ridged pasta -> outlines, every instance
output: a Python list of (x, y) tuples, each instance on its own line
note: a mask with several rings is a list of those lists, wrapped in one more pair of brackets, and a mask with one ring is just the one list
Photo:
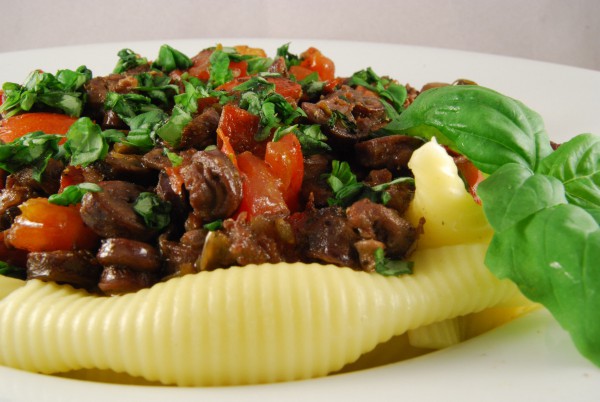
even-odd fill
[(70, 287), (32, 280), (0, 302), (0, 364), (36, 372), (53, 373), (86, 368), (109, 369), (164, 383), (185, 386), (263, 383), (316, 377), (335, 371), (393, 336), (424, 325), (480, 310), (514, 299), (520, 293), (511, 282), (498, 280), (482, 265), (487, 244), (482, 243), (421, 250), (414, 254), (415, 274), (398, 277), (386, 277), (330, 266), (295, 264), (262, 265), (200, 273), (171, 280), (133, 294), (110, 298), (93, 296)]

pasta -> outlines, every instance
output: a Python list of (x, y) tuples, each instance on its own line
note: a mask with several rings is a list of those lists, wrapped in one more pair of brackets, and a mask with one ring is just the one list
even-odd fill
[(170, 384), (191, 386), (259, 383), (315, 377), (337, 370), (393, 336), (424, 325), (476, 311), (512, 300), (520, 294), (511, 282), (497, 280), (482, 264), (486, 244), (472, 244), (421, 250), (414, 257), (420, 268), (412, 277), (388, 278), (330, 266), (306, 265), (264, 265), (202, 273), (172, 280), (134, 294), (113, 298), (91, 296), (67, 286), (32, 281), (0, 302), (0, 364), (28, 370), (49, 373), (94, 367), (108, 369)]
[[(170, 280), (132, 294), (109, 298), (94, 296), (72, 287), (34, 280), (9, 294), (0, 303), (0, 364), (43, 373), (55, 373), (88, 368), (108, 369), (153, 381), (184, 386), (248, 384), (302, 379), (325, 375), (340, 369), (377, 345), (407, 331), (496, 306), (527, 304), (512, 282), (495, 278), (483, 264), (487, 243), (482, 241), (448, 246), (419, 248), (412, 256), (416, 268), (414, 274), (400, 277), (387, 277), (331, 266), (296, 264), (267, 264), (200, 273)], [(419, 183), (452, 162), (451, 158), (439, 158), (439, 146), (432, 142), (416, 153), (414, 163), (417, 191), (431, 191), (429, 186), (419, 187)], [(0, 277), (0, 289), (9, 285), (6, 278)], [(454, 197), (452, 190), (445, 195), (442, 190), (437, 197)], [(474, 202), (463, 208), (479, 208)], [(439, 205), (456, 206), (442, 201)]]

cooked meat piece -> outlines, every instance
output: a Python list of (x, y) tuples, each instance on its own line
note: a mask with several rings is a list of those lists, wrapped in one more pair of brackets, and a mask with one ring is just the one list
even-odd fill
[(396, 210), (399, 214), (403, 214), (408, 208), (410, 204), (414, 197), (414, 189), (413, 185), (405, 183), (399, 183), (391, 186), (386, 190), (385, 190), (390, 197), (389, 201), (386, 203), (386, 207)]
[(104, 109), (104, 105), (108, 92), (114, 92), (123, 94), (133, 92), (138, 83), (136, 78), (132, 75), (128, 74), (110, 74), (112, 75), (94, 77), (83, 86), (87, 97), (87, 107), (86, 114), (98, 122), (104, 123), (106, 118), (108, 123), (113, 124), (116, 122), (106, 117), (106, 112)]
[(59, 191), (61, 174), (64, 168), (64, 163), (54, 159), (49, 159), (46, 168), (42, 174), (39, 183), (33, 176), (33, 167), (27, 167), (19, 170), (9, 175), (6, 179), (6, 188), (19, 187), (24, 187), (40, 195), (49, 195), (54, 194)]
[(237, 170), (228, 156), (217, 150), (198, 151), (189, 156), (184, 158), (180, 171), (184, 181), (185, 187), (189, 194), (189, 201), (196, 214), (207, 222), (228, 217), (236, 211), (242, 199), (242, 182)]
[(159, 238), (159, 245), (160, 253), (164, 262), (164, 267), (166, 275), (166, 278), (174, 277), (196, 272), (195, 263), (199, 257), (201, 251), (195, 249), (190, 245), (179, 242), (168, 240), (166, 236), (162, 235)]
[(297, 244), (303, 260), (321, 262), (354, 268), (359, 268), (358, 256), (353, 244), (361, 239), (349, 224), (344, 211), (338, 207), (327, 207), (320, 209), (309, 209), (291, 223), (294, 227)]
[(189, 213), (190, 209), (186, 193), (183, 188), (183, 181), (182, 177), (173, 171), (170, 174), (163, 170), (159, 174), (158, 183), (155, 189), (156, 193), (161, 199), (170, 203), (172, 207), (171, 210), (171, 217), (174, 222), (181, 222), (185, 220)]
[(248, 223), (243, 216), (236, 220), (228, 219), (223, 224), (223, 229), (209, 234), (206, 239), (199, 265), (199, 270), (209, 270), (236, 265), (242, 266), (250, 264), (271, 263), (294, 260), (291, 256), (295, 251), (289, 247), (295, 242), (292, 228), (282, 217), (270, 216), (260, 216)]
[(136, 183), (142, 185), (155, 185), (158, 176), (156, 171), (146, 166), (143, 162), (143, 155), (133, 154), (127, 154), (111, 151), (106, 156), (104, 160), (97, 163), (103, 173), (106, 180), (121, 180)]
[(322, 176), (331, 171), (331, 159), (325, 155), (321, 154), (315, 154), (304, 158), (304, 175), (300, 195), (300, 205), (304, 207), (311, 198), (315, 207), (323, 207), (328, 205), (326, 201), (334, 196), (330, 186)]
[(403, 173), (407, 171), (407, 164), (414, 151), (423, 144), (422, 140), (414, 137), (399, 135), (389, 135), (391, 136), (380, 137), (358, 143), (354, 147), (357, 161), (364, 167), (372, 169), (379, 169), (386, 168), (395, 174)]
[(346, 212), (349, 226), (357, 230), (362, 239), (374, 239), (380, 241), (385, 244), (385, 251), (387, 255), (393, 258), (403, 258), (413, 250), (417, 237), (417, 230), (394, 210), (373, 202), (368, 199), (361, 199), (347, 208)]
[(21, 212), (18, 206), (30, 198), (36, 197), (39, 195), (30, 188), (22, 187), (13, 187), (5, 189), (0, 192), (0, 230), (6, 230), (11, 226), (16, 216), (20, 215)]
[(142, 156), (142, 162), (143, 166), (156, 170), (160, 170), (172, 167), (172, 163), (164, 152), (164, 148), (155, 148)]
[(281, 57), (277, 57), (268, 69), (268, 72), (280, 74), (283, 77), (289, 77), (288, 71), (285, 60), (284, 58), (280, 56)]
[(138, 271), (130, 269), (113, 266), (108, 266), (103, 269), (98, 286), (101, 291), (108, 295), (116, 295), (135, 292), (142, 289), (150, 287), (157, 282), (159, 278), (155, 273), (143, 271)]
[(120, 237), (145, 241), (155, 236), (155, 232), (146, 226), (140, 216), (134, 211), (133, 206), (137, 198), (142, 191), (141, 187), (132, 183), (121, 181), (107, 181), (99, 183), (103, 191), (86, 193), (82, 200), (80, 211), (81, 216), (86, 225), (103, 238)]
[(358, 252), (360, 265), (364, 271), (369, 272), (375, 272), (375, 252), (379, 249), (385, 249), (385, 245), (381, 242), (377, 240), (371, 239), (367, 239), (363, 240), (360, 240), (355, 243), (354, 246)]
[(98, 283), (102, 269), (93, 256), (89, 251), (81, 250), (57, 250), (59, 251), (41, 252), (30, 252), (27, 259), (27, 279), (39, 279), (45, 281), (53, 281), (59, 283), (68, 284), (77, 287), (93, 290)]
[(322, 125), (329, 138), (334, 146), (347, 147), (367, 138), (370, 133), (377, 130), (387, 124), (388, 120), (385, 109), (379, 98), (371, 92), (352, 88), (348, 86), (342, 86), (342, 88), (328, 95), (317, 103), (303, 102), (302, 109), (306, 112), (308, 120), (314, 123)]
[(191, 122), (186, 125), (183, 130), (180, 144), (180, 148), (194, 148), (199, 150), (203, 150), (210, 145), (215, 145), (217, 136), (216, 131), (219, 124), (220, 114), (215, 108), (210, 107), (205, 109), (202, 113), (194, 117)]
[(122, 238), (110, 238), (103, 241), (96, 255), (98, 262), (104, 266), (117, 266), (123, 268), (129, 268), (138, 271), (154, 272), (159, 270), (161, 266), (160, 256), (157, 250), (150, 244), (134, 240)]

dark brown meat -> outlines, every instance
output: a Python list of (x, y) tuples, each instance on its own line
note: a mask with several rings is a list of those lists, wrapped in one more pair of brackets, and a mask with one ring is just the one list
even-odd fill
[(167, 155), (165, 155), (163, 148), (155, 148), (143, 155), (142, 159), (142, 163), (145, 167), (159, 171), (163, 169), (172, 167), (172, 164)]
[(138, 271), (156, 272), (160, 269), (161, 265), (160, 255), (154, 247), (147, 243), (129, 239), (121, 238), (110, 238), (103, 241), (101, 246), (96, 255), (98, 262), (104, 266), (116, 266), (124, 268), (129, 268)]
[(349, 207), (346, 211), (349, 225), (358, 231), (362, 239), (375, 239), (385, 244), (385, 251), (387, 256), (394, 258), (403, 258), (413, 250), (417, 237), (417, 230), (394, 210), (373, 202), (368, 199), (361, 199)]
[(11, 226), (16, 216), (20, 215), (21, 212), (18, 206), (30, 198), (38, 196), (39, 195), (29, 188), (23, 187), (13, 187), (11, 188), (6, 188), (0, 192), (0, 230), (6, 230)]
[(30, 252), (27, 259), (27, 279), (39, 279), (45, 281), (53, 281), (91, 290), (95, 288), (98, 283), (102, 269), (90, 252), (83, 250), (59, 250), (48, 252)]
[(133, 154), (126, 154), (113, 151), (108, 153), (103, 161), (97, 162), (97, 165), (102, 172), (106, 180), (121, 180), (136, 183), (142, 185), (152, 185), (156, 184), (158, 176), (156, 170), (146, 166), (143, 161), (143, 155)]
[(224, 222), (222, 230), (210, 233), (206, 238), (200, 261), (200, 270), (212, 270), (218, 268), (224, 268), (233, 265), (243, 266), (248, 264), (275, 263), (283, 261), (296, 261), (294, 248), (295, 238), (292, 227), (283, 217), (269, 216), (258, 216), (249, 223), (242, 217), (236, 220), (229, 219)]
[(345, 148), (367, 138), (369, 134), (383, 127), (388, 121), (385, 109), (379, 98), (369, 91), (352, 88), (348, 86), (342, 86), (342, 88), (328, 95), (323, 99), (315, 103), (303, 102), (302, 109), (306, 112), (308, 120), (313, 123), (322, 125), (330, 140), (332, 145)]
[(298, 249), (304, 261), (314, 261), (355, 268), (360, 267), (356, 250), (353, 245), (361, 239), (349, 224), (343, 210), (338, 207), (327, 207), (320, 209), (310, 209), (303, 213), (301, 217), (293, 222)]
[(198, 151), (189, 156), (184, 158), (181, 168), (181, 174), (184, 181), (185, 187), (189, 194), (189, 201), (195, 213), (201, 218), (208, 222), (222, 218), (226, 218), (236, 211), (242, 199), (242, 182), (237, 170), (228, 156), (217, 150), (210, 151)]
[(285, 60), (283, 57), (277, 57), (268, 69), (268, 72), (280, 74), (283, 77), (289, 77), (289, 75)]
[(9, 175), (6, 179), (6, 188), (19, 187), (25, 187), (31, 192), (35, 192), (41, 195), (48, 195), (55, 194), (58, 190), (60, 186), (60, 180), (62, 171), (64, 167), (63, 163), (54, 159), (49, 159), (47, 166), (41, 176), (41, 180), (38, 182), (33, 176), (33, 168), (29, 167), (24, 168)]
[(139, 195), (143, 191), (141, 187), (132, 183), (120, 181), (107, 181), (99, 183), (103, 190), (99, 192), (92, 192), (85, 194), (82, 200), (80, 211), (82, 218), (86, 225), (103, 238), (120, 237), (145, 241), (155, 236), (155, 232), (146, 226), (141, 217), (133, 210), (133, 205)]
[(143, 271), (137, 271), (130, 269), (113, 266), (110, 266), (103, 269), (98, 286), (101, 291), (108, 295), (116, 295), (135, 292), (142, 289), (150, 287), (157, 282), (159, 278), (155, 273)]
[(166, 274), (166, 278), (174, 277), (197, 272), (195, 264), (200, 255), (201, 250), (196, 250), (190, 245), (175, 241), (168, 240), (166, 236), (162, 235), (159, 238), (159, 247), (161, 256), (164, 262), (164, 269)]
[(389, 135), (391, 136), (380, 137), (358, 143), (354, 147), (357, 161), (363, 166), (370, 169), (379, 169), (386, 168), (395, 174), (406, 172), (408, 162), (414, 151), (423, 144), (422, 140), (414, 137), (399, 135)]
[[(112, 127), (116, 127), (115, 124), (121, 124), (120, 119), (115, 120), (114, 116), (108, 115), (104, 109), (104, 105), (108, 92), (114, 92), (123, 94), (133, 92), (138, 83), (136, 78), (132, 75), (122, 74), (113, 74), (106, 76), (94, 77), (83, 86), (87, 97), (87, 108), (86, 113), (91, 117), (98, 122), (109, 124)], [(103, 126), (107, 128), (110, 126)]]
[(204, 110), (201, 114), (193, 118), (191, 122), (187, 124), (183, 130), (180, 144), (180, 148), (194, 148), (199, 150), (203, 150), (210, 145), (215, 145), (217, 136), (216, 131), (219, 124), (220, 114), (215, 108), (209, 107)]
[(333, 193), (330, 186), (322, 176), (331, 171), (331, 159), (325, 155), (321, 154), (315, 154), (304, 158), (304, 173), (302, 185), (300, 193), (300, 205), (304, 206), (311, 200), (314, 206), (319, 207), (327, 206), (327, 200), (333, 197)]

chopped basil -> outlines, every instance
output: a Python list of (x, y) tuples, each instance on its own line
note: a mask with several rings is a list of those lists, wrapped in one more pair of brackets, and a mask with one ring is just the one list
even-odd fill
[(158, 58), (153, 62), (152, 66), (166, 73), (168, 73), (174, 70), (179, 69), (184, 70), (190, 68), (193, 64), (190, 58), (181, 52), (175, 49), (170, 46), (165, 44), (160, 47)]
[(163, 152), (167, 157), (171, 163), (173, 167), (175, 167), (180, 166), (183, 161), (183, 157), (182, 157), (176, 153), (169, 151), (166, 147), (165, 149), (164, 147)]
[(290, 43), (286, 43), (278, 48), (275, 54), (279, 57), (283, 57), (286, 63), (288, 70), (291, 66), (300, 64), (300, 58), (296, 55), (293, 54), (289, 52), (289, 49)]
[(0, 107), (0, 112), (5, 118), (16, 114), (37, 109), (51, 108), (68, 115), (77, 117), (81, 115), (84, 103), (83, 85), (91, 78), (91, 71), (83, 65), (76, 70), (60, 70), (54, 75), (36, 70), (30, 74), (23, 85), (12, 83), (5, 83), (2, 88), (4, 92), (4, 101)]
[(218, 219), (216, 220), (211, 222), (204, 225), (203, 226), (204, 229), (211, 231), (215, 231), (222, 228), (223, 224), (223, 220), (222, 219)]
[(411, 261), (395, 260), (391, 260), (385, 257), (385, 254), (383, 248), (379, 248), (374, 252), (375, 262), (375, 268), (376, 272), (382, 275), (387, 276), (397, 276), (407, 274), (413, 274), (413, 269), (414, 263)]
[(179, 89), (177, 85), (171, 84), (171, 79), (168, 75), (157, 73), (142, 73), (135, 76), (138, 82), (138, 84), (135, 90), (143, 93), (152, 100), (152, 103), (165, 107), (173, 103), (173, 96), (174, 96), (178, 93)]
[(152, 104), (150, 98), (140, 94), (130, 93), (122, 94), (108, 91), (104, 105), (105, 110), (113, 110), (121, 119), (130, 118), (142, 113), (159, 109), (158, 107)]
[(156, 194), (149, 192), (142, 192), (138, 197), (134, 203), (133, 208), (136, 213), (141, 216), (144, 221), (146, 226), (152, 229), (161, 230), (168, 226), (170, 222), (171, 203), (161, 200)]
[(380, 77), (370, 67), (368, 68), (354, 73), (350, 79), (348, 84), (352, 86), (360, 85), (378, 94), (383, 99), (393, 106), (394, 110), (400, 114), (404, 108), (403, 105), (407, 97), (407, 92), (405, 87), (388, 78)]
[(7, 263), (3, 261), (0, 261), (0, 275), (11, 277), (15, 278), (24, 279), (25, 274), (25, 270), (24, 269)]
[(328, 121), (329, 128), (334, 128), (338, 123), (345, 129), (349, 131), (347, 132), (353, 133), (357, 131), (357, 126), (355, 122), (350, 120), (346, 115), (341, 112), (337, 110), (333, 110), (331, 115)]
[(230, 60), (228, 54), (221, 50), (215, 50), (210, 57), (210, 64), (209, 71), (210, 77), (209, 81), (213, 88), (215, 88), (233, 79), (233, 74), (229, 67)]
[(101, 192), (102, 188), (98, 185), (94, 183), (85, 182), (76, 185), (72, 185), (68, 186), (60, 193), (51, 195), (48, 199), (49, 202), (53, 204), (65, 206), (80, 203), (85, 193), (90, 192)]
[(123, 143), (137, 147), (142, 149), (148, 151), (154, 147), (156, 142), (155, 140), (157, 128), (161, 126), (168, 118), (168, 114), (159, 109), (142, 113), (130, 118), (124, 118), (125, 123), (129, 126), (130, 130), (125, 138), (120, 141)]
[(316, 124), (312, 125), (294, 125), (286, 127), (287, 128), (281, 127), (277, 128), (273, 137), (273, 141), (277, 141), (285, 135), (291, 133), (295, 135), (300, 143), (302, 151), (302, 154), (306, 156), (330, 151), (331, 147), (326, 143), (327, 137), (322, 133), (320, 125)]
[(386, 204), (390, 198), (389, 194), (384, 191), (393, 185), (403, 183), (414, 183), (414, 178), (404, 177), (397, 178), (389, 182), (372, 187), (362, 182), (358, 182), (356, 175), (352, 172), (348, 163), (335, 160), (332, 163), (332, 173), (325, 175), (326, 180), (334, 194), (334, 198), (328, 199), (329, 205), (348, 206), (359, 199), (367, 198), (376, 203)]
[(59, 154), (59, 148), (58, 143), (63, 137), (58, 135), (46, 134), (40, 131), (37, 131), (23, 136), (7, 144), (0, 144), (0, 168), (10, 173), (13, 173), (18, 170), (27, 166), (33, 167), (33, 178), (40, 183), (41, 176), (47, 165), (50, 158), (54, 157)]
[(131, 50), (126, 48), (119, 51), (118, 54), (119, 60), (113, 70), (113, 73), (123, 73), (129, 70), (142, 65), (148, 64), (148, 60), (144, 57), (141, 57)]
[(109, 146), (107, 140), (102, 134), (100, 126), (94, 123), (87, 117), (83, 117), (73, 123), (66, 135), (67, 140), (64, 145), (64, 149), (66, 153), (70, 158), (70, 165), (76, 165), (87, 166), (96, 161), (104, 158), (108, 152)]

